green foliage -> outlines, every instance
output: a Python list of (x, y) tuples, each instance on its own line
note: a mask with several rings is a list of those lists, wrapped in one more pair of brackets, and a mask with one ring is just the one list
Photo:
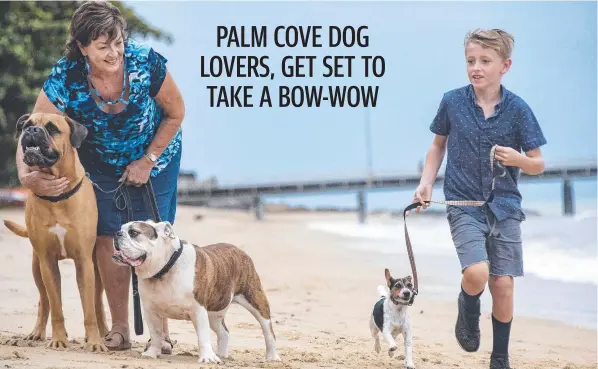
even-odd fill
[[(14, 136), (16, 120), (22, 115), (32, 110), (41, 87), (52, 67), (63, 55), (68, 35), (68, 29), (72, 15), (81, 2), (77, 1), (17, 1), (13, 2), (0, 2), (0, 187), (18, 185), (15, 161), (16, 140)], [(172, 37), (163, 31), (153, 27), (137, 16), (132, 9), (127, 7), (120, 2), (111, 2), (118, 7), (127, 21), (130, 36), (143, 38), (152, 37), (169, 43), (173, 41)]]

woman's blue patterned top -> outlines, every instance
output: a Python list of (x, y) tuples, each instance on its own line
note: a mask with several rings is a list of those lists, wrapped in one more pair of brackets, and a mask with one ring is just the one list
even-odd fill
[[(127, 165), (143, 156), (154, 136), (163, 117), (163, 111), (159, 104), (154, 100), (166, 76), (166, 59), (150, 47), (129, 38), (125, 44), (124, 54), (126, 71), (130, 87), (128, 103), (122, 112), (115, 114), (103, 112), (94, 100), (88, 84), (86, 64), (84, 59), (73, 61), (63, 57), (54, 66), (48, 78), (43, 85), (43, 89), (51, 102), (60, 110), (73, 119), (84, 125), (88, 130), (88, 135), (78, 152), (81, 161), (87, 171), (101, 173), (106, 175), (121, 176)], [(180, 129), (163, 152), (152, 171), (150, 176), (155, 177), (181, 149), (182, 130)]]

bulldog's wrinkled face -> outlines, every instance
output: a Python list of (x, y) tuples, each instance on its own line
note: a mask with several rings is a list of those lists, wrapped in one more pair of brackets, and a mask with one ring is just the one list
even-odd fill
[(135, 221), (124, 224), (116, 234), (114, 241), (113, 260), (118, 264), (136, 267), (142, 265), (145, 261), (163, 257), (165, 254), (166, 248), (172, 240), (176, 239), (173, 228), (169, 222), (162, 222), (156, 223), (150, 220), (146, 221)]
[(42, 168), (51, 168), (56, 162), (73, 148), (79, 148), (82, 142), (87, 135), (87, 129), (79, 123), (65, 116), (54, 114), (48, 114), (36, 113), (34, 114), (26, 114), (20, 117), (16, 125), (16, 135), (21, 137), (21, 145), (24, 155), (23, 160), (26, 165), (31, 166), (36, 166)]
[(391, 276), (389, 270), (385, 268), (385, 275), (390, 292), (390, 299), (395, 305), (400, 303), (404, 304), (408, 303), (413, 295), (413, 287), (412, 280), (411, 276), (407, 276), (403, 278), (396, 279)]

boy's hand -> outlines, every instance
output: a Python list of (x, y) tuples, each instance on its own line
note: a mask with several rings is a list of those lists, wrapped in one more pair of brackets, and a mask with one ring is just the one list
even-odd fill
[[(432, 192), (432, 185), (420, 184), (415, 191), (414, 196), (412, 203), (422, 203), (424, 209), (428, 208), (430, 204), (425, 204), (423, 200), (431, 200)], [(422, 206), (418, 206), (416, 209), (416, 213), (420, 213)], [(407, 217), (410, 213), (410, 210), (406, 213)]]
[(523, 157), (521, 153), (517, 151), (510, 147), (497, 146), (495, 150), (495, 159), (499, 161), (503, 166), (515, 166), (519, 167), (521, 163)]

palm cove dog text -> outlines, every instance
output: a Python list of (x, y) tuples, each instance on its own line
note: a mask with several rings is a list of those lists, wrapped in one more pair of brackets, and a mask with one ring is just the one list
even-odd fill
[[(210, 80), (206, 87), (209, 92), (209, 107), (319, 107), (323, 106), (338, 107), (376, 107), (380, 86), (352, 84), (345, 82), (354, 77), (375, 81), (385, 75), (385, 58), (379, 55), (283, 55), (278, 61), (267, 55), (226, 55), (200, 56), (200, 76)], [(216, 44), (217, 48), (264, 49), (270, 46), (291, 51), (301, 48), (308, 49), (326, 48), (327, 52), (344, 49), (368, 48), (370, 44), (367, 26), (330, 26), (326, 28), (319, 26), (280, 26), (275, 27), (259, 26), (216, 26)], [(318, 78), (318, 84), (271, 85), (269, 81), (273, 81), (279, 72), (285, 81)], [(334, 85), (324, 85), (323, 78), (342, 82)], [(255, 83), (242, 83), (242, 78)], [(272, 68), (273, 64), (279, 64), (279, 68)]]

